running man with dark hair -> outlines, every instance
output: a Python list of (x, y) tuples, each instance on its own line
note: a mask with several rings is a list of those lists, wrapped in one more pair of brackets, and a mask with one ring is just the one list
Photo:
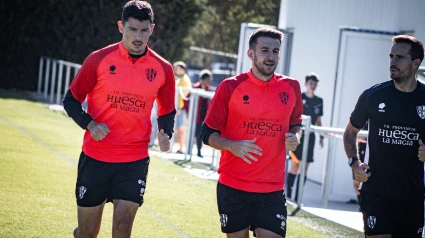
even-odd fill
[(287, 215), (284, 188), (286, 159), (286, 149), (295, 150), (299, 143), (303, 109), (300, 88), (298, 81), (275, 72), (280, 56), (280, 47), (283, 34), (279, 31), (267, 28), (259, 28), (253, 32), (250, 38), (250, 47), (247, 53), (252, 62), (252, 67), (250, 71), (227, 79), (220, 83), (208, 111), (201, 132), (201, 137), (204, 143), (221, 151), (221, 156), (218, 172), (220, 176), (217, 186), (217, 199), (222, 231), (229, 237), (249, 237), (249, 230), (253, 230), (257, 237), (285, 237), (287, 226), (286, 221)]
[[(360, 96), (351, 117), (344, 134), (344, 144), (349, 164), (354, 172), (355, 179), (360, 182), (360, 205), (363, 216), (365, 236), (370, 237), (390, 238), (403, 237), (421, 237), (424, 223), (424, 183), (425, 139), (425, 85), (416, 79), (416, 73), (424, 57), (424, 48), (422, 43), (414, 37), (405, 35), (393, 36), (393, 44), (389, 53), (390, 61), (390, 80), (376, 85), (364, 91)], [(369, 128), (365, 159), (364, 163), (360, 163), (356, 144), (358, 132), (368, 120)]]
[[(75, 194), (78, 207), (78, 226), (74, 231), (74, 237), (97, 237), (100, 229), (104, 206), (108, 202), (113, 202), (113, 214), (112, 237), (130, 237), (135, 216), (138, 209), (143, 203), (146, 186), (149, 163), (148, 145), (152, 128), (151, 113), (154, 101), (158, 101), (158, 138), (161, 151), (169, 151), (170, 141), (173, 131), (175, 111), (175, 85), (173, 69), (170, 63), (165, 60), (146, 45), (154, 29), (152, 8), (148, 2), (135, 0), (127, 2), (123, 8), (122, 17), (117, 26), (122, 35), (122, 41), (91, 53), (84, 62), (80, 70), (72, 82), (63, 102), (67, 114), (85, 131), (82, 151), (79, 160)], [(81, 103), (87, 98), (88, 105), (87, 113), (82, 110)]]

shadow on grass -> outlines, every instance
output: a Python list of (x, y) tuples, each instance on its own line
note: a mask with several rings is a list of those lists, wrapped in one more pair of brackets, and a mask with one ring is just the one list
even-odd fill
[(33, 102), (37, 101), (36, 99), (32, 97), (30, 93), (28, 91), (24, 91), (16, 89), (6, 89), (0, 88), (0, 98), (7, 99), (11, 99), (24, 100), (33, 101)]
[(200, 163), (196, 162), (194, 162), (187, 160), (176, 160), (178, 161), (174, 161), (174, 165), (175, 164), (181, 167), (188, 168), (193, 168), (206, 170), (210, 170), (210, 167), (205, 165), (205, 164)]

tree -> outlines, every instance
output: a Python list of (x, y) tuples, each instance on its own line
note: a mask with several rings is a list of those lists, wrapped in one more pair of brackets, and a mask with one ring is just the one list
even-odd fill
[[(2, 74), (0, 74), (0, 87), (7, 88), (16, 88), (34, 90), (37, 84), (39, 61), (41, 55), (73, 62), (81, 64), (90, 52), (121, 40), (121, 36), (118, 30), (117, 22), (121, 17), (122, 6), (128, 1), (119, 1), (97, 0), (90, 1), (84, 0), (62, 1), (58, 0), (38, 1), (26, 0), (0, 1), (0, 16), (3, 23), (0, 27), (0, 39), (4, 48), (1, 52), (7, 57), (1, 57), (0, 62)], [(184, 51), (189, 45), (185, 39), (191, 27), (195, 25), (202, 12), (206, 0), (159, 0), (150, 2), (154, 10), (156, 27), (149, 43), (150, 47), (170, 61), (180, 59)]]
[[(191, 29), (190, 34), (191, 38), (187, 40), (195, 46), (229, 53), (238, 54), (240, 27), (242, 23), (256, 23), (277, 26), (279, 14), (280, 0), (224, 0), (218, 2), (214, 0), (208, 0), (208, 4), (204, 6), (201, 17), (195, 26)], [(209, 56), (204, 56), (202, 60), (208, 68), (208, 62), (210, 62)]]

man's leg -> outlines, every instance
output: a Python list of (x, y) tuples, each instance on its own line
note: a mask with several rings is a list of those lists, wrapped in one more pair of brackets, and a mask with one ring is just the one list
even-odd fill
[(291, 163), (290, 168), (288, 174), (286, 190), (286, 194), (288, 198), (292, 198), (292, 190), (296, 177), (296, 175), (298, 171), (299, 167), (299, 163), (297, 163), (293, 160), (291, 160)]
[(183, 153), (183, 148), (185, 141), (185, 132), (186, 130), (185, 125), (186, 113), (184, 109), (179, 109), (177, 113), (176, 120), (176, 129), (177, 131), (176, 140), (179, 144), (179, 148), (177, 152), (178, 153)]
[(203, 144), (201, 137), (200, 139), (201, 131), (201, 124), (199, 123), (197, 123), (196, 126), (195, 134), (196, 138), (197, 148), (198, 151), (197, 156), (203, 158), (202, 153), (201, 155), (202, 142)]
[(282, 238), (282, 236), (271, 231), (259, 228), (258, 227), (255, 231), (256, 235), (257, 238)]
[(74, 231), (74, 237), (97, 237), (100, 229), (103, 211), (109, 189), (108, 183), (112, 168), (111, 168), (110, 164), (98, 161), (86, 155), (82, 152), (80, 155), (78, 166), (78, 172), (75, 193), (77, 202), (78, 226)]
[(177, 141), (179, 145), (179, 148), (177, 152), (179, 153), (183, 153), (183, 147), (185, 139), (185, 130), (184, 126), (182, 126), (177, 128)]
[(135, 216), (139, 207), (139, 204), (134, 202), (122, 200), (113, 200), (114, 208), (113, 216), (112, 237), (117, 238), (126, 237), (130, 237)]
[(249, 228), (251, 225), (255, 214), (255, 210), (256, 204), (251, 202), (255, 199), (256, 194), (251, 193), (231, 188), (218, 182), (217, 185), (217, 202), (219, 214), (220, 215), (221, 231), (231, 238), (249, 238)]
[(360, 204), (361, 208), (363, 217), (364, 228), (364, 232), (367, 237), (378, 238), (392, 238), (391, 234), (393, 230), (398, 224), (395, 224), (393, 218), (395, 214), (393, 209), (399, 209), (394, 204), (391, 199), (387, 197), (372, 193), (368, 191), (362, 191), (360, 197), (361, 195)]
[(100, 230), (101, 223), (103, 211), (105, 203), (106, 202), (94, 207), (84, 207), (78, 206), (77, 213), (78, 211), (78, 226), (74, 232), (74, 237), (79, 238), (86, 238), (97, 237), (98, 234)]
[[(296, 201), (298, 200), (298, 196), (300, 181), (300, 177), (301, 171), (299, 171), (299, 173), (297, 177), (298, 177), (297, 179), (297, 183), (296, 192), (294, 200)], [(308, 161), (306, 164), (306, 168), (304, 176), (304, 185), (305, 185), (307, 178), (307, 174), (308, 168), (310, 163)], [(299, 165), (299, 170), (301, 170), (301, 165)]]
[(246, 228), (246, 229), (236, 232), (231, 233), (227, 233), (226, 236), (228, 238), (249, 238), (249, 228)]
[(112, 233), (112, 237), (117, 238), (126, 237), (130, 237), (135, 216), (138, 209), (143, 203), (146, 189), (148, 169), (150, 160), (150, 158), (148, 157), (141, 160), (127, 163), (123, 163), (118, 173), (114, 177), (111, 188), (109, 198), (112, 199), (114, 207)]
[(269, 193), (263, 193), (257, 195), (258, 200), (256, 206), (256, 212), (255, 218), (253, 224), (250, 229), (255, 231), (256, 237), (261, 238), (279, 238), (286, 237), (287, 223), (287, 207), (285, 195), (283, 190)]

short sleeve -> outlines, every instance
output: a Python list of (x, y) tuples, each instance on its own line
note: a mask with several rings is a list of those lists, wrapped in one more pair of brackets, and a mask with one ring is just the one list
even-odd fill
[(302, 100), (302, 96), (300, 88), (299, 82), (295, 80), (291, 80), (291, 84), (294, 90), (294, 92), (296, 96), (296, 102), (290, 118), (289, 126), (298, 125), (296, 124), (301, 124), (302, 120), (302, 114), (304, 109)]
[(322, 98), (318, 98), (320, 99), (319, 103), (320, 101), (319, 107), (319, 111), (318, 116), (323, 116), (323, 99)]
[(85, 99), (88, 93), (92, 91), (95, 86), (97, 82), (97, 69), (100, 62), (102, 58), (98, 54), (92, 53), (86, 59), (75, 77), (71, 83), (69, 87), (70, 90), (75, 99), (82, 103)]
[(369, 91), (367, 90), (360, 95), (354, 110), (351, 115), (350, 119), (350, 123), (356, 128), (360, 129), (364, 126), (367, 121), (369, 117), (368, 111)]
[(174, 77), (174, 73), (172, 68), (170, 64), (163, 63), (163, 67), (165, 72), (165, 81), (163, 86), (159, 89), (158, 94), (157, 100), (158, 104), (158, 116), (162, 116), (168, 114), (174, 110), (175, 108), (175, 92), (176, 86)]
[(207, 113), (206, 117), (204, 121), (207, 126), (212, 129), (222, 131), (226, 124), (228, 112), (228, 107), (231, 94), (229, 86), (229, 81), (222, 81), (217, 88)]

